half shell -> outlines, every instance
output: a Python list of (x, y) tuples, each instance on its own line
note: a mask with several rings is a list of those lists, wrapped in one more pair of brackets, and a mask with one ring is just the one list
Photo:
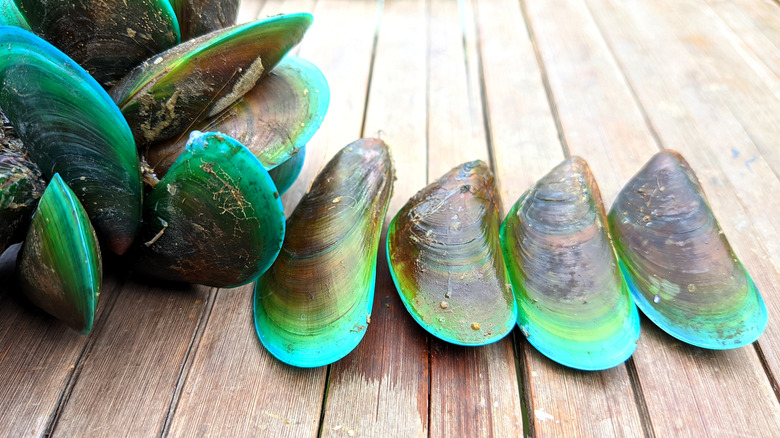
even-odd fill
[(713, 349), (735, 348), (752, 343), (763, 333), (768, 321), (766, 307), (753, 281), (734, 253), (716, 220), (695, 174), (683, 157), (674, 151), (664, 151), (657, 154), (627, 183), (618, 196), (610, 212), (609, 222), (623, 271), (638, 306), (650, 320), (674, 337), (696, 346)]
[(378, 245), (383, 221), (391, 196), (394, 173), (388, 147), (379, 139), (361, 139), (343, 148), (323, 169), (288, 220), (288, 230), (282, 250), (275, 263), (256, 283), (254, 305), (255, 324), (259, 338), (268, 351), (282, 361), (300, 367), (315, 367), (329, 364), (343, 357), (355, 348), (365, 334), (372, 310)]
[(414, 319), (430, 333), (445, 341), (460, 345), (477, 346), (495, 342), (510, 333), (517, 321), (517, 308), (507, 274), (499, 238), (500, 219), (497, 193), (493, 176), (486, 164), (480, 160), (458, 166), (413, 196), (389, 224), (387, 239), (387, 252), (391, 274), (404, 304)]
[(220, 133), (206, 133), (194, 132), (185, 151), (147, 197), (144, 212), (144, 226), (139, 234), (141, 242), (134, 268), (140, 272), (162, 279), (222, 287), (234, 287), (253, 281), (269, 267), (278, 254), (285, 233), (285, 221), (283, 207), (276, 188), (267, 172), (249, 150), (235, 140)]
[(72, 328), (85, 334), (91, 332), (102, 280), (102, 264), (96, 236), (85, 211), (75, 195), (56, 173), (41, 197), (19, 257), (17, 266), (22, 291), (34, 304), (64, 322)]
[(607, 231), (606, 217), (599, 190), (586, 162), (577, 156), (560, 163), (519, 198), (508, 214), (501, 228), (502, 246), (519, 307), (518, 324), (531, 345), (551, 359), (569, 367), (586, 370), (600, 370), (620, 365), (634, 353), (639, 335), (638, 312), (630, 297), (627, 285), (620, 272), (613, 247)]
[[(285, 161), (306, 145), (320, 126), (328, 109), (330, 97), (328, 84), (324, 76), (314, 64), (295, 56), (287, 56), (268, 75), (264, 77), (247, 93), (234, 104), (215, 116), (195, 125), (195, 130), (222, 132), (234, 138), (249, 148), (267, 169), (271, 170)], [(185, 146), (187, 136), (183, 135), (152, 145), (146, 153), (146, 159), (159, 175), (164, 174)]]
[(28, 31), (12, 27), (0, 27), (0, 105), (27, 149), (31, 161), (37, 164), (46, 178), (51, 178), (57, 172), (77, 195), (93, 223), (99, 236), (114, 253), (121, 254), (132, 244), (141, 219), (141, 183), (138, 156), (129, 127), (121, 113), (102, 88), (79, 66), (57, 49)]
[(311, 14), (293, 14), (274, 17), (221, 30), (190, 40), (145, 61), (121, 80), (110, 92), (132, 128), (137, 144), (143, 146), (181, 134), (198, 122), (214, 115), (225, 109), (254, 87), (259, 78), (271, 71), (287, 52), (301, 40), (312, 21)]

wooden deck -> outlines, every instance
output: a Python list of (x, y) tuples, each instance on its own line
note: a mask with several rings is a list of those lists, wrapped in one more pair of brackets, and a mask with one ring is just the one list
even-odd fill
[(316, 20), (297, 52), (321, 67), (331, 86), (332, 102), (325, 122), (310, 144), (304, 174), (285, 198), (285, 206), (294, 206), (319, 168), (339, 149), (360, 136), (382, 136), (393, 148), (397, 177), (389, 218), (419, 189), (459, 163), (480, 158), (493, 165), (505, 209), (528, 187), (568, 155), (581, 155), (591, 164), (608, 208), (621, 187), (658, 148), (678, 149), (697, 171), (725, 233), (762, 292), (770, 313), (769, 328), (755, 345), (731, 351), (708, 351), (681, 344), (644, 320), (637, 352), (623, 365), (604, 372), (580, 372), (561, 367), (537, 353), (518, 332), (496, 344), (479, 348), (459, 348), (431, 338), (413, 322), (398, 298), (380, 249), (374, 309), (366, 337), (354, 352), (328, 368), (294, 369), (268, 355), (255, 336), (251, 311), (251, 285), (226, 291), (202, 286), (180, 287), (139, 282), (110, 259), (94, 332), (82, 337), (29, 305), (10, 286), (7, 258), (0, 280), (0, 435), (73, 437), (240, 436), (389, 436), (656, 436), (660, 437), (775, 436), (780, 429), (778, 377), (780, 373), (780, 72), (780, 4), (772, 0), (472, 0), (384, 1), (335, 0), (285, 1), (242, 0), (241, 21), (283, 12), (311, 11)]

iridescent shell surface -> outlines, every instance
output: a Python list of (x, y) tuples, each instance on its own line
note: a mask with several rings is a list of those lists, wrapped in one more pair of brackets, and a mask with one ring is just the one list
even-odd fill
[(356, 347), (366, 332), (372, 310), (379, 239), (392, 190), (394, 172), (388, 148), (380, 139), (361, 139), (343, 148), (323, 169), (288, 220), (288, 230), (281, 253), (274, 264), (256, 283), (254, 305), (255, 324), (259, 338), (267, 350), (281, 361), (300, 367), (315, 367), (329, 364), (345, 356)]
[(13, 26), (22, 28), (29, 31), (30, 29), (26, 19), (17, 6), (14, 0), (0, 0), (0, 26)]
[(31, 225), (19, 256), (17, 268), (22, 291), (35, 305), (64, 322), (72, 328), (85, 334), (91, 332), (102, 281), (102, 262), (96, 236), (85, 211), (76, 197), (59, 176), (55, 174), (46, 189), (33, 216)]
[(222, 111), (252, 89), (262, 75), (268, 74), (289, 50), (301, 40), (312, 21), (312, 15), (303, 13), (278, 16), (216, 31), (188, 41), (145, 61), (117, 83), (110, 93), (126, 118), (133, 131), (137, 144), (143, 146), (182, 134), (197, 123)]
[(178, 24), (169, 0), (16, 0), (31, 29), (61, 50), (86, 70), (104, 87), (109, 87), (144, 60), (179, 43), (180, 37)]
[(404, 304), (414, 319), (431, 334), (450, 343), (471, 346), (483, 345), (497, 341), (512, 331), (517, 319), (517, 308), (507, 274), (499, 238), (500, 217), (497, 191), (492, 173), (483, 161), (473, 161), (456, 167), (412, 197), (389, 224), (387, 239), (387, 252), (391, 274)]
[[(304, 59), (294, 56), (287, 56), (266, 76), (261, 79), (253, 88), (234, 104), (215, 116), (195, 125), (196, 130), (222, 132), (236, 139), (249, 148), (269, 171), (284, 162), (307, 144), (321, 124), (327, 111), (330, 98), (329, 89), (326, 79), (317, 67)], [(145, 153), (146, 160), (160, 176), (164, 174), (185, 146), (186, 136), (182, 134), (177, 137), (152, 145)]]
[(206, 133), (194, 132), (186, 149), (145, 200), (144, 225), (140, 233), (134, 270), (161, 279), (223, 287), (234, 287), (253, 281), (269, 267), (278, 254), (285, 233), (285, 219), (281, 199), (268, 173), (251, 152), (235, 140), (220, 133)]
[(750, 344), (762, 334), (768, 322), (766, 307), (752, 279), (734, 253), (716, 219), (694, 172), (682, 156), (674, 151), (664, 151), (655, 155), (623, 188), (610, 211), (609, 223), (623, 270), (637, 305), (650, 320), (671, 335), (690, 344), (709, 349), (730, 349)]
[(559, 164), (521, 196), (509, 212), (501, 228), (502, 246), (519, 308), (518, 324), (531, 345), (554, 361), (573, 368), (585, 370), (600, 370), (620, 365), (634, 353), (639, 335), (638, 312), (630, 297), (627, 285), (621, 274), (607, 229), (606, 217), (599, 190), (586, 162), (578, 157), (572, 157)]
[(121, 255), (132, 243), (141, 219), (141, 183), (138, 156), (130, 129), (116, 106), (103, 89), (79, 66), (53, 46), (31, 33), (15, 27), (0, 27), (0, 40), (3, 48), (0, 52), (0, 105), (27, 149), (31, 161), (37, 164), (46, 178), (52, 178), (54, 173), (58, 173), (79, 198), (100, 237), (111, 251)]

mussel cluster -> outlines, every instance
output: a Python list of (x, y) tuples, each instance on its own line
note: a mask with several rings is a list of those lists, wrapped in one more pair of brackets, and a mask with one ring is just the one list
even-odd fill
[[(282, 361), (301, 367), (325, 366), (348, 354), (362, 340), (371, 317), (379, 242), (395, 176), (388, 146), (379, 139), (361, 139), (344, 147), (323, 169), (287, 221), (279, 197), (301, 171), (305, 146), (322, 121), (330, 100), (327, 82), (314, 64), (286, 54), (300, 41), (313, 19), (309, 14), (282, 15), (234, 26), (237, 0), (99, 0), (3, 0), (0, 5), (0, 251), (23, 240), (16, 267), (21, 290), (34, 303), (80, 332), (91, 331), (102, 280), (101, 247), (128, 258), (133, 271), (164, 280), (233, 287), (256, 281), (253, 300), (256, 332), (265, 348)], [(736, 348), (756, 341), (767, 325), (767, 311), (754, 283), (728, 244), (688, 163), (676, 152), (661, 151), (625, 185), (607, 216), (596, 182), (585, 160), (573, 156), (554, 168), (520, 197), (502, 222), (495, 180), (486, 163), (475, 161), (458, 166), (412, 197), (389, 223), (385, 248), (392, 278), (411, 317), (433, 335), (450, 343), (474, 347), (498, 341), (518, 326), (531, 345), (555, 361), (577, 369), (598, 370), (616, 366), (634, 354), (639, 336), (639, 309), (667, 333), (693, 345), (714, 349)]]
[(523, 194), (511, 208), (500, 227), (493, 177), (485, 164), (480, 161), (461, 164), (411, 198), (389, 225), (387, 252), (392, 278), (408, 311), (421, 326), (440, 339), (460, 345), (484, 345), (504, 337), (516, 323), (531, 345), (557, 363), (583, 370), (602, 370), (621, 364), (635, 352), (640, 331), (637, 307), (653, 322), (673, 336), (692, 345), (713, 349), (739, 348), (756, 340), (767, 326), (767, 310), (752, 280), (732, 251), (709, 206), (697, 178), (681, 154), (665, 150), (656, 155), (624, 186), (607, 217), (597, 184), (585, 160), (575, 156), (563, 161)]
[(238, 0), (53, 0), (49, 1), (7, 0), (0, 2), (0, 192), (0, 254), (11, 244), (23, 241), (16, 264), (20, 289), (33, 303), (84, 334), (91, 330), (102, 279), (101, 248), (128, 259), (134, 271), (156, 278), (229, 288), (255, 281), (274, 262), (282, 246), (286, 225), (280, 194), (293, 182), (301, 169), (306, 144), (322, 122), (329, 103), (328, 83), (314, 64), (288, 54), (312, 23), (311, 15), (303, 13), (278, 16), (235, 26)]

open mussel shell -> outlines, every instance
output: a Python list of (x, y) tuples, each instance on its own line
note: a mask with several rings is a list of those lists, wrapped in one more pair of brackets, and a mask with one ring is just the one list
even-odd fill
[(206, 133), (194, 132), (187, 147), (177, 161), (146, 198), (144, 213), (144, 225), (141, 231), (134, 270), (161, 279), (222, 287), (234, 287), (251, 282), (268, 269), (280, 250), (285, 230), (285, 217), (279, 195), (268, 173), (250, 151), (233, 139), (220, 133)]
[(507, 274), (499, 238), (500, 215), (494, 177), (483, 161), (473, 161), (454, 168), (442, 177), (413, 196), (390, 223), (387, 236), (387, 252), (391, 274), (404, 304), (414, 319), (431, 334), (450, 343), (471, 346), (485, 345), (499, 340), (512, 331), (517, 319), (517, 308)]
[(26, 19), (17, 6), (15, 0), (0, 0), (0, 26), (13, 26), (22, 28), (29, 31), (30, 27)]
[(79, 66), (53, 46), (28, 31), (12, 27), (0, 27), (0, 40), (3, 48), (0, 52), (0, 105), (27, 149), (30, 160), (37, 164), (47, 179), (58, 173), (77, 195), (88, 214), (99, 236), (111, 251), (121, 255), (130, 245), (136, 234), (141, 218), (141, 183), (138, 156), (130, 129), (116, 106), (103, 89)]
[[(327, 111), (330, 98), (329, 89), (326, 79), (314, 64), (295, 56), (287, 56), (266, 76), (259, 81), (253, 88), (234, 104), (215, 116), (195, 125), (196, 130), (222, 132), (236, 139), (249, 148), (267, 169), (271, 170), (285, 161), (306, 145), (320, 126)], [(185, 135), (150, 146), (145, 155), (147, 161), (159, 175), (164, 174), (185, 146)]]
[(16, 0), (32, 30), (57, 47), (84, 68), (104, 87), (109, 87), (144, 60), (177, 44), (180, 40), (178, 23), (168, 0)]
[(578, 157), (572, 157), (559, 164), (521, 196), (509, 212), (501, 228), (501, 242), (519, 308), (518, 324), (531, 345), (554, 361), (573, 368), (585, 370), (607, 369), (623, 363), (635, 351), (640, 329), (637, 309), (631, 300), (627, 286), (619, 270), (615, 254), (607, 229), (606, 217), (599, 190), (586, 162)]
[(300, 174), (304, 164), (306, 152), (305, 147), (300, 149), (286, 161), (270, 170), (269, 171), (270, 176), (276, 185), (280, 194), (284, 194), (292, 185)]
[(753, 281), (734, 253), (716, 220), (695, 174), (683, 157), (675, 151), (664, 151), (655, 155), (622, 189), (610, 211), (609, 224), (623, 271), (637, 305), (650, 320), (671, 335), (692, 345), (712, 349), (730, 349), (750, 344), (762, 334), (768, 322), (766, 307)]
[(27, 231), (31, 216), (46, 186), (40, 171), (36, 165), (28, 160), (22, 153), (5, 148), (3, 143), (4, 137), (0, 127), (0, 254), (2, 254), (9, 245), (22, 241)]
[(261, 76), (269, 73), (288, 51), (301, 40), (312, 21), (311, 14), (301, 13), (273, 17), (263, 20), (219, 30), (188, 41), (143, 62), (120, 81), (110, 92), (132, 128), (137, 144), (143, 146), (172, 137), (178, 136), (199, 121), (217, 114), (232, 104), (252, 88)]
[(72, 328), (85, 334), (91, 332), (102, 280), (102, 264), (97, 239), (86, 213), (74, 193), (56, 173), (43, 193), (34, 215), (26, 238), (19, 255), (17, 268), (22, 292), (37, 306), (64, 322)]
[(326, 166), (313, 182), (310, 190), (303, 198), (288, 220), (288, 230), (281, 253), (274, 264), (257, 282), (254, 301), (255, 324), (259, 338), (268, 351), (283, 362), (300, 367), (315, 367), (329, 364), (343, 357), (355, 348), (363, 337), (369, 324), (373, 301), (378, 247), (383, 221), (391, 196), (394, 174), (388, 147), (379, 139), (361, 139), (343, 148)]
[(234, 24), (236, 20), (239, 6), (239, 0), (170, 0), (179, 23), (182, 41), (188, 40)]

